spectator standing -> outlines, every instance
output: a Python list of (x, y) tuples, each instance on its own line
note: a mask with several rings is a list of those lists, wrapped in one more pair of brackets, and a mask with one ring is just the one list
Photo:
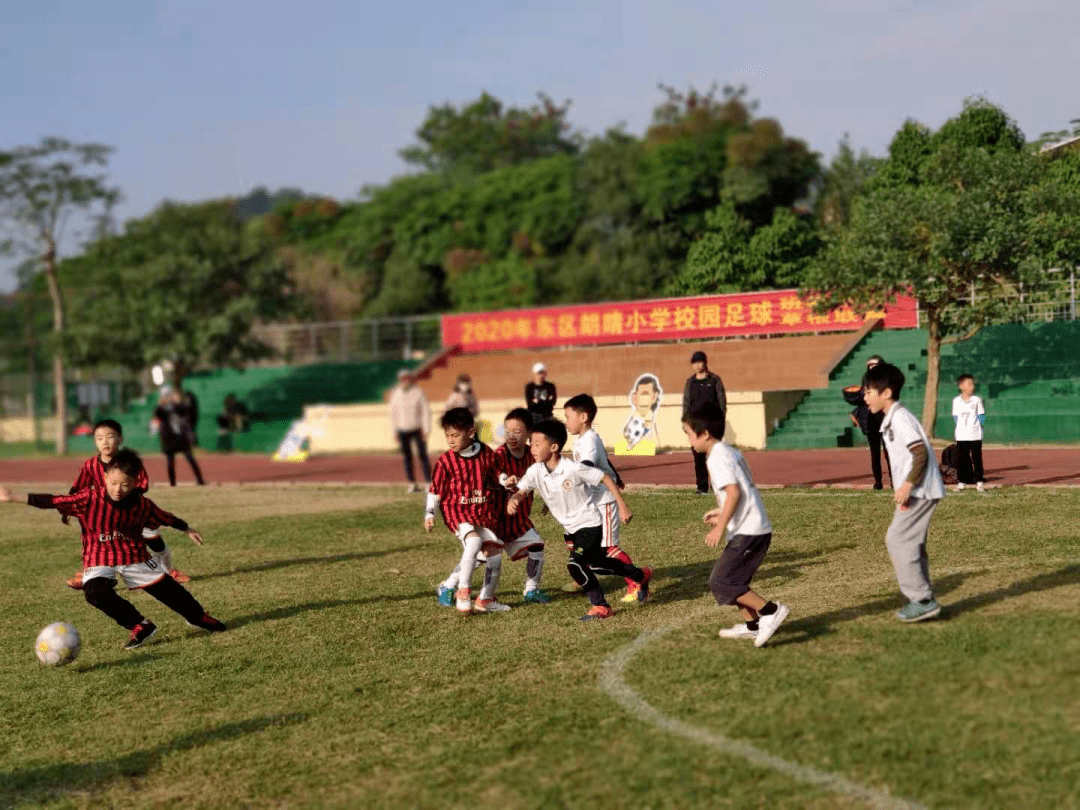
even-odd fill
[(247, 432), (249, 428), (250, 415), (248, 409), (235, 395), (230, 393), (224, 398), (222, 410), (216, 418), (218, 429), (217, 451), (230, 452), (234, 449), (233, 433)]
[(392, 426), (396, 433), (403, 457), (406, 477), (409, 482), (407, 492), (418, 492), (419, 488), (416, 482), (412, 454), (414, 445), (426, 483), (430, 483), (431, 479), (430, 465), (426, 445), (426, 441), (431, 429), (431, 413), (429, 404), (423, 392), (415, 383), (415, 379), (409, 371), (403, 369), (398, 372), (399, 383), (390, 397), (390, 414)]
[[(703, 351), (695, 351), (690, 360), (694, 372), (687, 380), (684, 388), (682, 407), (684, 420), (688, 413), (700, 411), (710, 405), (719, 406), (726, 416), (726, 393), (721, 377), (708, 369), (707, 356)], [(692, 449), (694, 461), (697, 494), (704, 495), (709, 493), (709, 476), (707, 468), (707, 453), (700, 453)]]
[(470, 374), (460, 373), (457, 377), (454, 388), (447, 400), (445, 410), (448, 411), (454, 408), (463, 407), (469, 409), (475, 420), (479, 415), (479, 403), (473, 392)]
[[(870, 450), (872, 474), (874, 480), (873, 489), (878, 490), (883, 489), (882, 467), (881, 463), (882, 451), (882, 439), (881, 428), (884, 418), (884, 412), (875, 414), (871, 412), (864, 399), (864, 390), (862, 385), (844, 387), (843, 394), (846, 402), (855, 406), (850, 415), (852, 422), (858, 426), (867, 439)], [(866, 369), (869, 371), (885, 361), (880, 356), (874, 355), (867, 360)], [(889, 466), (889, 457), (885, 454), (886, 465)], [(891, 467), (889, 467), (890, 476), (891, 480)]]
[(546, 366), (541, 362), (537, 362), (532, 366), (533, 379), (525, 385), (525, 399), (527, 408), (534, 418), (534, 423), (545, 418), (552, 418), (557, 397), (556, 387), (554, 383), (546, 381), (547, 373)]
[(194, 442), (194, 415), (198, 411), (193, 409), (194, 398), (182, 390), (172, 390), (167, 388), (162, 391), (154, 416), (162, 451), (166, 456), (167, 470), (170, 486), (176, 486), (175, 456), (182, 453), (188, 461), (199, 485), (205, 483), (198, 465), (192, 453)]

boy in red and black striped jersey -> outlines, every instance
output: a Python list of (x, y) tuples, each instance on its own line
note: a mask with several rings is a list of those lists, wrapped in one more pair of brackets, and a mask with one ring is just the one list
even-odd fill
[[(495, 493), (495, 508), (497, 516), (496, 535), (505, 541), (504, 554), (481, 555), (477, 562), (485, 562), (484, 582), (478, 604), (481, 611), (506, 611), (510, 607), (496, 601), (495, 596), (501, 575), (503, 556), (516, 560), (527, 558), (524, 597), (525, 603), (546, 604), (552, 600), (540, 589), (544, 560), (544, 542), (535, 529), (529, 517), (532, 500), (531, 494), (523, 501), (522, 506), (515, 515), (507, 514), (506, 506), (511, 493), (502, 486)], [(505, 443), (494, 451), (500, 483), (510, 476), (521, 477), (532, 463), (528, 445), (528, 438), (532, 423), (532, 415), (526, 408), (517, 408), (508, 413), (504, 421)], [(456, 568), (450, 577), (439, 586), (437, 593), (440, 604), (452, 606), (460, 568)]]
[(136, 607), (114, 592), (118, 579), (130, 589), (140, 588), (179, 614), (191, 625), (215, 632), (225, 631), (225, 625), (209, 615), (193, 597), (152, 559), (142, 535), (143, 527), (158, 528), (164, 525), (186, 532), (195, 543), (201, 545), (203, 538), (182, 519), (159, 508), (135, 488), (143, 464), (137, 454), (129, 450), (119, 450), (106, 468), (104, 489), (85, 489), (70, 495), (40, 495), (15, 493), (0, 486), (0, 502), (23, 502), (40, 509), (56, 509), (63, 514), (79, 517), (82, 530), (83, 556), (83, 591), (87, 602), (130, 631), (125, 649), (138, 648), (157, 631), (156, 626), (142, 615)]
[[(95, 425), (93, 435), (98, 455), (86, 460), (68, 494), (74, 494), (84, 489), (105, 489), (105, 468), (122, 445), (123, 437), (122, 428), (116, 420), (106, 419), (100, 421)], [(148, 547), (153, 553), (158, 565), (180, 583), (190, 582), (190, 577), (173, 566), (171, 552), (163, 540), (159, 530), (146, 528), (143, 535)], [(148, 476), (143, 468), (136, 479), (135, 488), (144, 494), (149, 488)], [(82, 588), (82, 569), (67, 580), (67, 586), (77, 590)], [(66, 524), (70, 519), (70, 515), (64, 515), (61, 520)]]
[[(441, 421), (449, 448), (438, 460), (432, 470), (432, 479), (427, 498), (424, 524), (427, 532), (434, 530), (436, 510), (440, 511), (446, 525), (462, 543), (463, 551), (456, 571), (455, 586), (455, 604), (458, 611), (464, 613), (472, 612), (471, 581), (478, 555), (483, 551), (486, 556), (493, 556), (502, 550), (504, 543), (495, 533), (498, 520), (495, 510), (499, 489), (497, 460), (493, 451), (477, 440), (474, 419), (467, 408), (452, 408), (444, 414)], [(491, 605), (477, 600), (476, 610), (483, 612)]]

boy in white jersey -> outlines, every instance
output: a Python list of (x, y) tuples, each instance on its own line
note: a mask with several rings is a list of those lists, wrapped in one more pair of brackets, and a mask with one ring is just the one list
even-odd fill
[(959, 457), (957, 467), (957, 489), (962, 490), (968, 485), (975, 484), (979, 492), (984, 491), (984, 477), (982, 455), (983, 426), (986, 418), (983, 402), (979, 396), (974, 395), (975, 379), (971, 374), (961, 374), (957, 379), (957, 384), (960, 394), (954, 398), (952, 405), (952, 414), (955, 425), (954, 435)]
[(739, 451), (724, 442), (725, 414), (718, 404), (710, 403), (683, 415), (683, 429), (693, 450), (705, 455), (708, 474), (719, 506), (707, 512), (702, 520), (712, 528), (706, 536), (706, 545), (717, 548), (727, 532), (727, 543), (710, 576), (709, 585), (718, 605), (732, 605), (738, 608), (746, 623), (719, 630), (720, 638), (753, 638), (756, 647), (764, 646), (791, 612), (788, 606), (765, 599), (750, 588), (750, 583), (771, 545), (772, 526), (745, 460)]
[(595, 467), (586, 466), (559, 456), (568, 439), (565, 426), (555, 420), (543, 420), (531, 428), (531, 453), (535, 462), (520, 479), (512, 477), (506, 480), (507, 486), (516, 486), (518, 490), (507, 503), (507, 514), (514, 515), (529, 492), (538, 491), (555, 519), (563, 526), (565, 542), (570, 550), (570, 558), (567, 567), (571, 577), (582, 587), (592, 606), (582, 620), (603, 619), (613, 615), (597, 579), (597, 574), (612, 574), (629, 578), (638, 584), (637, 600), (643, 602), (647, 599), (652, 570), (648, 568), (642, 569), (607, 556), (601, 544), (603, 532), (601, 514), (593, 502), (589, 487), (602, 485), (613, 495), (623, 522), (628, 522), (633, 515), (611, 477)]
[(935, 455), (919, 420), (898, 401), (905, 379), (900, 369), (890, 364), (882, 363), (867, 371), (863, 379), (865, 401), (872, 413), (885, 413), (881, 431), (891, 467), (896, 509), (886, 535), (886, 544), (902, 593), (911, 601), (894, 615), (902, 622), (916, 622), (937, 617), (942, 609), (934, 597), (930, 579), (926, 545), (930, 520), (945, 491), (937, 464), (931, 462)]
[[(573, 448), (573, 458), (576, 462), (599, 469), (612, 478), (620, 490), (625, 489), (625, 485), (609, 458), (602, 440), (592, 426), (597, 410), (595, 400), (588, 394), (579, 394), (566, 401), (564, 408), (567, 432), (576, 437)], [(632, 559), (619, 545), (619, 539), (621, 522), (614, 497), (602, 486), (590, 487), (593, 501), (603, 517), (603, 533), (602, 546), (608, 555), (629, 565), (633, 564)], [(637, 602), (638, 584), (631, 579), (626, 579), (627, 591), (620, 601), (627, 602)]]

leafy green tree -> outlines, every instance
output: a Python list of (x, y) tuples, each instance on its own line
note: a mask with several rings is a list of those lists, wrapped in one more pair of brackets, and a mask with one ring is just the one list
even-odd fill
[(53, 331), (56, 339), (52, 347), (57, 430), (55, 451), (61, 456), (67, 449), (67, 405), (63, 343), (66, 325), (64, 296), (57, 275), (58, 247), (62, 240), (65, 226), (72, 217), (81, 217), (101, 235), (107, 227), (112, 206), (120, 199), (118, 190), (110, 186), (104, 173), (94, 173), (94, 168), (105, 166), (112, 148), (98, 144), (77, 144), (60, 138), (44, 138), (39, 145), (19, 147), (9, 152), (0, 152), (0, 224), (7, 230), (7, 237), (0, 241), (0, 247), (36, 259), (47, 283), (52, 304)]
[(86, 288), (70, 338), (72, 353), (87, 365), (108, 362), (139, 370), (163, 361), (171, 361), (177, 382), (199, 364), (238, 366), (271, 353), (269, 349), (250, 335), (251, 326), (260, 319), (275, 320), (287, 315), (293, 302), (286, 269), (276, 256), (274, 247), (240, 219), (229, 201), (214, 201), (192, 205), (165, 203), (146, 217), (128, 222), (123, 234), (101, 240), (72, 262), (71, 272), (78, 272), (94, 283)]
[(449, 103), (431, 108), (416, 134), (419, 143), (400, 151), (401, 157), (407, 162), (430, 172), (472, 175), (536, 159), (578, 152), (578, 144), (566, 119), (569, 103), (559, 106), (543, 93), (538, 94), (539, 103), (527, 108), (505, 107), (502, 102), (485, 92), (476, 100), (459, 108)]
[(849, 302), (858, 308), (878, 306), (900, 294), (915, 294), (927, 329), (928, 365), (922, 424), (931, 436), (936, 415), (941, 343), (947, 337), (1012, 317), (1019, 285), (1034, 280), (1063, 252), (1065, 241), (1061, 235), (1080, 224), (1075, 211), (1052, 202), (1045, 186), (1047, 164), (1023, 149), (1005, 112), (981, 103), (965, 105), (964, 111), (935, 134), (909, 120), (900, 130), (890, 147), (890, 158), (875, 177), (868, 194), (856, 203), (850, 228), (828, 236), (828, 246), (807, 276), (806, 287), (818, 296), (822, 308)]
[(849, 137), (845, 134), (838, 146), (837, 152), (823, 175), (820, 189), (815, 199), (815, 214), (823, 228), (843, 228), (850, 225), (853, 209), (856, 201), (865, 191), (873, 174), (882, 161), (864, 150), (856, 154), (850, 143)]

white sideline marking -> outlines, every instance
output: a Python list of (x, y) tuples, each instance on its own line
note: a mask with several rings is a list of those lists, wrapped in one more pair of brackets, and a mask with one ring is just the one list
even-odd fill
[(674, 626), (644, 632), (634, 641), (610, 655), (602, 664), (599, 679), (600, 688), (632, 714), (656, 727), (687, 739), (742, 758), (754, 766), (771, 769), (798, 781), (821, 786), (834, 792), (863, 800), (871, 807), (882, 810), (927, 810), (922, 805), (859, 785), (841, 776), (791, 762), (770, 754), (749, 744), (667, 717), (634, 692), (625, 682), (623, 673), (627, 665), (642, 648), (673, 630)]

